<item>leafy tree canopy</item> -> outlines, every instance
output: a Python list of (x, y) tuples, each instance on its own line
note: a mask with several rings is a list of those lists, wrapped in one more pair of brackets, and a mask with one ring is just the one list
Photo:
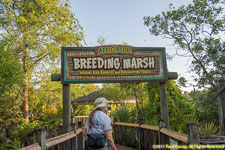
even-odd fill
[(22, 71), (21, 65), (17, 63), (17, 62), (13, 56), (12, 58), (12, 54), (11, 52), (7, 50), (7, 46), (5, 45), (4, 41), (0, 40), (0, 77), (0, 100), (6, 93), (11, 92), (15, 92), (16, 88), (17, 87), (22, 86), (22, 82), (21, 81), (23, 76)]
[(24, 102), (24, 116), (28, 122), (29, 107), (28, 106), (28, 94), (29, 96), (28, 88), (30, 85), (31, 78), (35, 76), (38, 77), (46, 70), (54, 66), (59, 64), (60, 48), (63, 46), (81, 46), (81, 42), (83, 39), (83, 32), (78, 20), (75, 18), (74, 13), (70, 10), (70, 6), (67, 0), (23, 0), (25, 1), (17, 0), (2, 0), (0, 3), (0, 29), (1, 31), (0, 36), (0, 40), (4, 41), (8, 47), (7, 51), (11, 51), (18, 64), (21, 64), (23, 70), (24, 78), (23, 82), (24, 86), (23, 100)]
[(217, 88), (217, 84), (218, 80), (224, 78), (225, 70), (224, 66), (225, 62), (225, 53), (224, 32), (225, 27), (224, 4), (223, 0), (193, 0), (193, 3), (186, 6), (182, 6), (177, 9), (175, 9), (171, 3), (170, 10), (157, 15), (154, 17), (144, 17), (144, 24), (149, 27), (150, 33), (157, 36), (162, 35), (165, 37), (174, 40), (174, 45), (178, 46), (177, 55), (192, 57), (191, 71), (195, 72), (196, 74), (195, 80), (198, 82), (197, 87), (206, 87), (211, 86), (215, 91)]
[(47, 56), (55, 57), (53, 56), (59, 56), (59, 51), (61, 46), (81, 46), (80, 42), (83, 38), (82, 28), (79, 24), (79, 21), (75, 18), (73, 13), (69, 9), (70, 7), (67, 1), (61, 0), (40, 0), (36, 1), (32, 0), (19, 1), (11, 0), (3, 0), (0, 4), (1, 14), (0, 27), (2, 31), (0, 35), (1, 39), (8, 41), (9, 39), (14, 40), (10, 42), (12, 50), (17, 57), (22, 58), (23, 54), (23, 50), (27, 48), (29, 49), (29, 54), (27, 55), (29, 62), (28, 67), (31, 68), (35, 66), (39, 61)]

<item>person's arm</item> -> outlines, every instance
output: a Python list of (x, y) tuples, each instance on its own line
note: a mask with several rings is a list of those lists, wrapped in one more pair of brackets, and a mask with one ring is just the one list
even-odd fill
[(117, 150), (116, 145), (115, 147), (114, 141), (112, 135), (112, 130), (106, 130), (103, 132), (105, 132), (108, 144), (111, 146), (112, 150)]

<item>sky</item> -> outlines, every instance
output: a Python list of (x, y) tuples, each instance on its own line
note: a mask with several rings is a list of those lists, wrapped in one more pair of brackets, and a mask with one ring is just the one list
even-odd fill
[[(151, 35), (148, 30), (148, 27), (144, 25), (143, 16), (149, 16), (153, 17), (161, 12), (169, 10), (169, 4), (171, 3), (177, 8), (182, 5), (190, 4), (193, 0), (138, 0), (75, 0), (71, 0), (71, 4), (72, 10), (75, 14), (75, 16), (79, 21), (81, 25), (84, 29), (85, 40), (87, 44), (86, 46), (98, 46), (97, 39), (101, 36), (106, 39), (106, 44), (122, 44), (123, 41), (135, 47), (165, 47), (168, 54), (174, 56), (176, 49), (173, 45), (172, 41), (162, 37), (158, 37)], [(190, 64), (190, 59), (182, 57), (175, 56), (172, 61), (167, 60), (167, 67), (170, 72), (177, 72), (181, 76), (186, 78), (189, 82), (193, 82), (190, 73), (188, 73), (188, 67)], [(182, 90), (189, 91), (193, 88), (189, 87), (187, 88), (182, 88)]]

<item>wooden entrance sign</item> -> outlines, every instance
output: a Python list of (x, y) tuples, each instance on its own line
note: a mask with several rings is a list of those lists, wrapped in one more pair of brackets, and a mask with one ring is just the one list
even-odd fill
[(162, 114), (161, 118), (165, 121), (165, 128), (169, 128), (169, 120), (168, 105), (166, 93), (166, 82), (170, 79), (177, 79), (177, 73), (173, 72), (167, 74), (167, 69), (165, 48), (159, 47), (134, 47), (122, 45), (106, 45), (108, 46), (88, 47), (62, 47), (61, 56), (61, 75), (53, 75), (52, 80), (56, 81), (60, 80), (63, 85), (63, 129), (64, 133), (70, 132), (71, 115), (71, 111), (70, 106), (71, 102), (70, 97), (70, 84), (89, 83), (105, 83), (138, 82), (160, 82), (160, 92), (161, 110)]
[(165, 53), (165, 48), (135, 47), (119, 45), (108, 45), (110, 46), (88, 47), (62, 47), (62, 78), (61, 80), (62, 84), (81, 83), (104, 83), (127, 82), (155, 82), (153, 81), (161, 82), (165, 82), (168, 80), (167, 75), (167, 69)]

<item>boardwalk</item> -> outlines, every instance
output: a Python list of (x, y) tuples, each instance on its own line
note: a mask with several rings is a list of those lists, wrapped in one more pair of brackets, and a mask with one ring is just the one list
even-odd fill
[(129, 147), (127, 147), (122, 145), (116, 144), (117, 150), (137, 150)]

